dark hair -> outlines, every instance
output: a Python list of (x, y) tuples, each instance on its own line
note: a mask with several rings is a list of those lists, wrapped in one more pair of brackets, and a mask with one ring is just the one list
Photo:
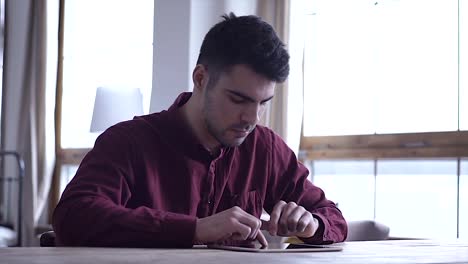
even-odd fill
[(278, 37), (271, 25), (263, 21), (259, 17), (251, 15), (237, 17), (232, 11), (229, 15), (223, 15), (224, 20), (213, 26), (206, 35), (203, 41), (197, 63), (205, 66), (210, 74), (210, 82), (215, 82), (220, 73), (228, 71), (230, 67), (239, 64), (244, 64), (248, 66), (255, 72), (275, 82), (283, 82), (287, 77), (289, 73), (289, 55), (283, 43)]

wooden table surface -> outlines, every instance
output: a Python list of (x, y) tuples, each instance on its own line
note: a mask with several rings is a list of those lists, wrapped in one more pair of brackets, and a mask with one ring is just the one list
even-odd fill
[(204, 263), (223, 264), (240, 263), (253, 264), (257, 263), (264, 264), (317, 263), (423, 263), (468, 263), (468, 241), (460, 241), (442, 242), (426, 240), (392, 240), (388, 241), (364, 242), (348, 242), (343, 244), (344, 248), (341, 252), (288, 253), (259, 253), (237, 252), (202, 248), (196, 249), (158, 249), (106, 248), (67, 248), (63, 247), (51, 248), (26, 247), (22, 248), (0, 248), (0, 263), (14, 264), (19, 263), (46, 263), (50, 264), (61, 263), (185, 263), (200, 264)]

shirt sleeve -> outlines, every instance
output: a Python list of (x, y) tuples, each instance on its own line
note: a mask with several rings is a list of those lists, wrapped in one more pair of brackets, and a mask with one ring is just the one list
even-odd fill
[(274, 205), (280, 200), (287, 202), (293, 201), (302, 206), (316, 217), (320, 223), (320, 228), (312, 238), (301, 238), (304, 242), (316, 244), (327, 244), (345, 241), (347, 234), (347, 224), (340, 210), (336, 207), (335, 203), (327, 199), (323, 190), (313, 184), (308, 179), (309, 171), (302, 163), (298, 161), (294, 153), (281, 138), (272, 132), (271, 166), (272, 176), (269, 183), (271, 192), (265, 203), (265, 208), (270, 214)]
[(135, 178), (138, 173), (135, 166), (139, 157), (134, 145), (126, 134), (126, 130), (116, 125), (99, 136), (94, 147), (86, 156), (82, 162), (75, 176), (66, 188), (53, 214), (53, 227), (57, 237), (57, 244), (63, 246), (97, 246), (120, 247), (191, 247), (193, 243), (196, 221), (196, 217), (157, 210), (144, 206), (129, 209), (128, 202), (135, 193)]

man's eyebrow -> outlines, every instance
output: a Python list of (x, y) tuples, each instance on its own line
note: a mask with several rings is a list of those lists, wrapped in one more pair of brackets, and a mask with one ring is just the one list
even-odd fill
[[(239, 97), (240, 97), (245, 100), (254, 103), (258, 101), (242, 93), (230, 90), (226, 90), (230, 93)], [(272, 96), (266, 99), (261, 101), (261, 103), (264, 103), (271, 100), (274, 96)]]

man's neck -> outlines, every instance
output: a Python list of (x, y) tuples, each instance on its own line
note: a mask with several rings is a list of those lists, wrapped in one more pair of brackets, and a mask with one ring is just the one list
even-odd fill
[(204, 121), (202, 117), (203, 115), (200, 105), (196, 100), (198, 100), (193, 93), (192, 96), (181, 108), (181, 111), (185, 121), (188, 125), (202, 146), (214, 156), (219, 155), (220, 145), (218, 141), (210, 135), (207, 129)]

